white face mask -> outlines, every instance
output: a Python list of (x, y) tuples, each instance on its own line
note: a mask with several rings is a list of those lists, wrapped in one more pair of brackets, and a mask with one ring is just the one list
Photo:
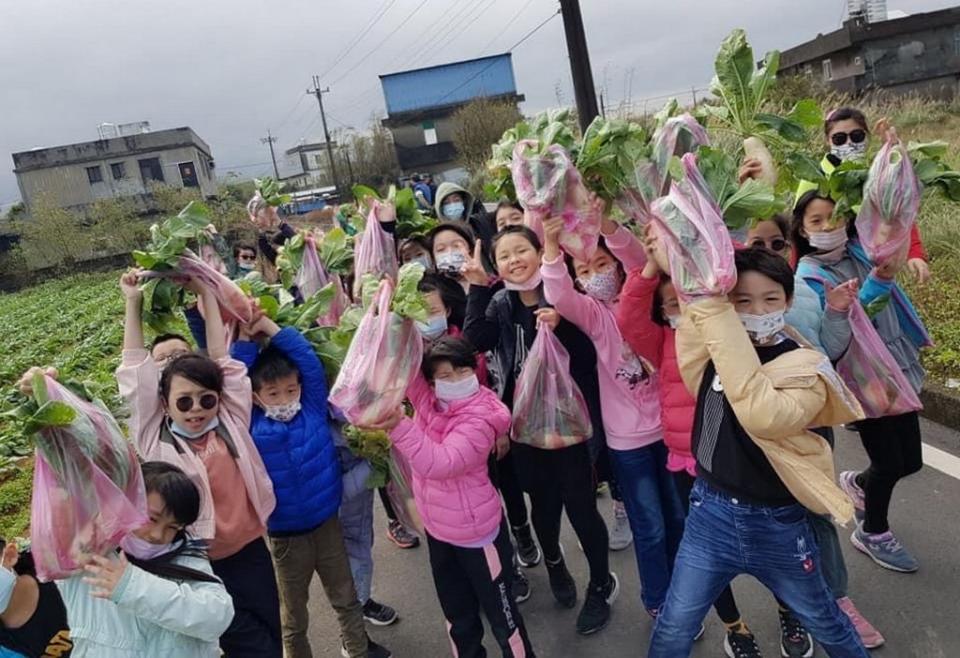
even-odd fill
[(542, 284), (542, 276), (539, 270), (536, 270), (532, 276), (524, 282), (518, 283), (511, 282), (505, 279), (503, 281), (505, 289), (516, 291), (530, 291), (535, 290)]
[(418, 263), (422, 265), (425, 270), (429, 271), (433, 269), (433, 265), (432, 261), (429, 256), (424, 255), (420, 255), (407, 262), (414, 263)]
[(120, 542), (120, 546), (125, 553), (141, 560), (151, 560), (167, 553), (171, 552), (174, 548), (174, 544), (155, 544), (147, 541), (139, 537), (132, 533), (128, 533)]
[(238, 269), (241, 271), (248, 272), (252, 271), (255, 267), (255, 262), (243, 261), (239, 261), (237, 264)]
[(864, 159), (867, 151), (867, 142), (855, 143), (848, 140), (848, 142), (839, 146), (833, 145), (831, 148), (831, 154), (843, 161), (855, 161)]
[(666, 318), (670, 328), (675, 330), (678, 328), (680, 320), (682, 316), (678, 315), (673, 316), (667, 316)]
[(783, 330), (785, 326), (784, 311), (782, 310), (762, 315), (756, 315), (745, 313), (738, 313), (738, 316), (751, 339), (756, 343), (764, 343), (776, 334)]
[(841, 226), (833, 230), (822, 232), (809, 234), (808, 241), (812, 248), (822, 251), (832, 251), (845, 245), (849, 239), (846, 226)]
[(423, 337), (429, 340), (434, 340), (446, 333), (448, 326), (446, 315), (435, 315), (429, 317), (427, 322), (416, 322), (417, 327)]
[(474, 373), (470, 376), (455, 382), (450, 382), (443, 380), (435, 380), (435, 392), (438, 400), (445, 402), (451, 402), (465, 399), (470, 397), (478, 392), (480, 385), (478, 379)]
[(267, 418), (285, 423), (291, 421), (301, 409), (301, 403), (299, 398), (291, 402), (280, 405), (263, 405), (264, 414)]
[(14, 588), (17, 580), (17, 576), (15, 572), (2, 567), (0, 567), (0, 613), (6, 610), (12, 597)]
[(467, 259), (465, 255), (459, 251), (449, 251), (438, 255), (436, 259), (437, 269), (440, 273), (455, 274), (459, 274)]

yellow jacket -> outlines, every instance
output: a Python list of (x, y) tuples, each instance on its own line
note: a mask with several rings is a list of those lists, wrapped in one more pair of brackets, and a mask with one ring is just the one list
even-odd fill
[(723, 384), (725, 394), (741, 426), (764, 453), (787, 488), (802, 505), (818, 514), (830, 513), (839, 523), (845, 523), (853, 517), (852, 503), (836, 484), (832, 452), (827, 442), (806, 428), (827, 427), (864, 418), (860, 405), (838, 376), (825, 356), (808, 345), (797, 332), (790, 335), (802, 346), (762, 365), (732, 305), (725, 298), (711, 298), (686, 306), (676, 337), (676, 349), (681, 375), (689, 391), (696, 397), (707, 365), (711, 360)]

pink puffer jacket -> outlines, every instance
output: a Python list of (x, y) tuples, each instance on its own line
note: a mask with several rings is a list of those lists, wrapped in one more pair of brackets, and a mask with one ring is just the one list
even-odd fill
[(497, 437), (507, 434), (511, 421), (510, 412), (493, 391), (485, 387), (469, 398), (451, 403), (442, 408), (427, 382), (419, 374), (406, 392), (415, 410), (415, 419), (405, 419), (389, 434), (394, 447), (409, 463), (413, 476), (412, 487), (415, 501), (427, 531), (436, 539), (459, 546), (474, 546), (495, 535), (502, 518), (500, 499), (488, 476), (487, 461)]
[(660, 283), (659, 277), (651, 278), (643, 277), (641, 269), (634, 269), (629, 274), (621, 292), (621, 302), (617, 310), (617, 322), (624, 339), (633, 350), (653, 363), (659, 371), (661, 418), (664, 434), (664, 441), (669, 451), (667, 469), (673, 472), (685, 471), (696, 477), (696, 461), (691, 452), (692, 433), (694, 424), (696, 401), (687, 390), (681, 377), (676, 354), (674, 329), (660, 325), (653, 320), (652, 313), (656, 291)]

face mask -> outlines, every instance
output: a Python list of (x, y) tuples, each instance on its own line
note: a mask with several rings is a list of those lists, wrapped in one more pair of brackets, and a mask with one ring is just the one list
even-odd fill
[(120, 542), (120, 546), (125, 553), (141, 560), (151, 560), (167, 553), (171, 552), (174, 548), (174, 544), (155, 544), (147, 541), (139, 537), (132, 533), (125, 536)]
[(857, 144), (848, 140), (848, 142), (839, 146), (833, 145), (831, 148), (831, 154), (843, 161), (854, 161), (863, 159), (866, 155), (867, 147), (866, 141)]
[(433, 268), (433, 264), (429, 256), (423, 255), (414, 258), (407, 262), (413, 263), (417, 263), (423, 266), (425, 270), (429, 271)]
[(753, 341), (757, 343), (763, 343), (783, 329), (785, 325), (784, 312), (782, 310), (763, 315), (756, 315), (745, 313), (737, 313), (748, 334)]
[(242, 271), (249, 272), (253, 270), (255, 266), (255, 262), (238, 262), (237, 265), (238, 269)]
[(264, 414), (267, 418), (281, 422), (288, 422), (294, 418), (301, 409), (301, 403), (299, 398), (292, 402), (280, 405), (263, 405)]
[(587, 295), (603, 302), (610, 302), (614, 300), (619, 292), (619, 284), (616, 267), (612, 267), (606, 271), (583, 277), (577, 279)]
[(538, 268), (534, 273), (527, 281), (520, 283), (516, 283), (504, 280), (504, 286), (507, 290), (520, 291), (530, 291), (535, 290), (542, 284), (542, 276)]
[(460, 202), (452, 202), (442, 205), (441, 211), (444, 217), (449, 220), (459, 220), (463, 218), (465, 209), (464, 203)]
[(429, 318), (427, 322), (416, 321), (416, 326), (423, 337), (429, 340), (434, 340), (446, 333), (448, 326), (446, 315), (434, 315)]
[(4, 612), (8, 606), (17, 580), (17, 575), (11, 570), (0, 567), (0, 613)]
[(675, 330), (678, 328), (681, 317), (679, 314), (675, 316), (667, 316), (667, 321), (670, 328)]
[(825, 232), (813, 233), (809, 235), (808, 241), (813, 248), (822, 251), (832, 251), (843, 246), (848, 242), (847, 227), (842, 226), (833, 230)]
[(453, 274), (459, 274), (463, 266), (466, 262), (466, 257), (461, 251), (448, 251), (437, 256), (437, 269), (441, 272)]
[(186, 439), (196, 439), (205, 435), (210, 431), (216, 428), (219, 424), (219, 416), (214, 416), (207, 424), (204, 428), (196, 432), (192, 432), (185, 429), (180, 426), (170, 418), (170, 428), (172, 432)]
[(456, 382), (448, 382), (444, 380), (435, 380), (435, 392), (438, 399), (444, 402), (451, 402), (465, 399), (470, 397), (479, 391), (479, 382), (475, 374)]

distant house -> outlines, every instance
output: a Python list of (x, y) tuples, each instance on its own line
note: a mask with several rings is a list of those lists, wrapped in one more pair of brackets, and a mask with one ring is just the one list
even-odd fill
[(147, 207), (151, 184), (163, 184), (175, 187), (195, 187), (205, 196), (214, 196), (217, 190), (210, 147), (188, 127), (150, 132), (143, 132), (56, 147), (40, 148), (13, 154), (14, 168), (23, 202), (30, 208), (40, 197), (64, 208), (82, 208), (100, 199), (115, 197), (130, 197)]
[(897, 94), (917, 93), (925, 96), (946, 99), (954, 98), (960, 90), (960, 6), (947, 9), (870, 23), (868, 13), (860, 12), (844, 23), (840, 29), (785, 51), (781, 54), (780, 71), (785, 74), (818, 76), (839, 92), (859, 95), (874, 89), (885, 89)]
[(461, 107), (478, 98), (484, 97), (519, 104), (525, 97), (517, 93), (511, 53), (498, 55), (380, 76), (388, 115), (381, 123), (392, 133), (400, 168), (405, 173), (428, 172), (449, 180), (456, 180), (466, 176), (466, 171), (459, 166), (453, 140), (452, 115)]

